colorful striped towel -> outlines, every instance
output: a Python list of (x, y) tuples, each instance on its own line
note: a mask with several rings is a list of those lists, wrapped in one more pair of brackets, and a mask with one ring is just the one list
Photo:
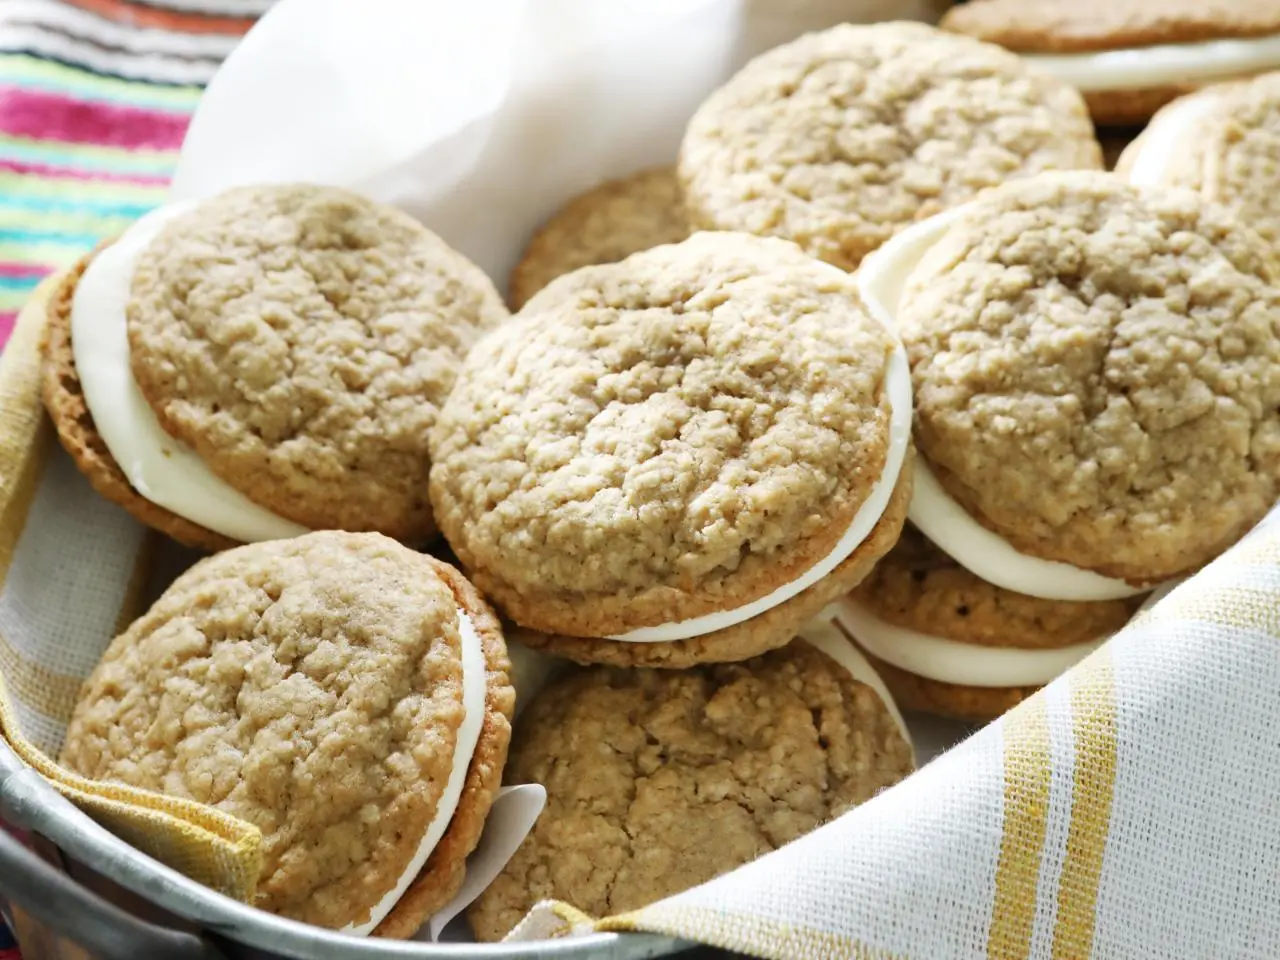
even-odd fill
[(272, 0), (6, 0), (0, 6), (0, 350), (8, 339), (18, 309), (42, 277), (72, 261), (103, 237), (112, 235), (162, 201), (187, 124), (201, 90), (222, 59)]

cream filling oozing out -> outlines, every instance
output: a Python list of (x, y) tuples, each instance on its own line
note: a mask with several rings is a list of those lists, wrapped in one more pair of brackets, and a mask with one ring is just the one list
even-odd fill
[(842, 667), (857, 681), (871, 688), (882, 701), (907, 744), (912, 745), (910, 733), (905, 720), (883, 680), (863, 655), (831, 622), (833, 615), (825, 610), (819, 617), (801, 629), (798, 636), (807, 642)]
[(846, 599), (832, 606), (833, 616), (872, 656), (903, 671), (935, 681), (978, 688), (1001, 688), (1045, 685), (1082, 660), (1106, 641), (1105, 637), (1092, 642), (1054, 649), (1022, 649), (962, 643), (892, 625), (875, 616), (854, 601)]
[(1058, 54), (1029, 54), (1023, 56), (1032, 66), (1086, 92), (1136, 90), (1204, 83), (1254, 74), (1280, 67), (1280, 34), (1260, 37), (1221, 39), (1178, 44), (1166, 44), (1107, 51)]
[(890, 325), (895, 341), (885, 375), (885, 388), (890, 405), (889, 441), (884, 466), (870, 493), (831, 552), (817, 562), (796, 579), (755, 600), (738, 607), (680, 621), (636, 629), (607, 639), (634, 642), (669, 642), (700, 636), (743, 623), (793, 598), (825, 577), (850, 556), (869, 535), (882, 516), (897, 485), (910, 441), (912, 406), (909, 370), (904, 350)]
[(168, 222), (192, 209), (195, 203), (187, 202), (155, 210), (135, 223), (120, 238), (93, 257), (76, 286), (72, 300), (71, 327), (73, 358), (89, 413), (110, 454), (139, 496), (196, 524), (240, 542), (292, 538), (308, 530), (255, 503), (214, 474), (194, 452), (164, 431), (135, 381), (131, 368), (126, 315), (134, 273), (140, 256)]
[(1157, 114), (1142, 135), (1137, 151), (1125, 174), (1125, 179), (1136, 186), (1147, 187), (1162, 185), (1181, 146), (1194, 136), (1196, 127), (1213, 112), (1220, 100), (1219, 96), (1210, 90), (1190, 95), (1172, 103)]
[(458, 613), (461, 648), (464, 719), (458, 730), (448, 779), (433, 816), (419, 845), (404, 872), (393, 887), (374, 907), (366, 921), (343, 928), (341, 932), (357, 936), (366, 936), (388, 915), (420, 872), (451, 822), (460, 800), (485, 718), (486, 680), (487, 668), (481, 641), (468, 614), (459, 607)]
[[(918, 456), (915, 465), (913, 495), (909, 510), (909, 520), (942, 550), (975, 575), (992, 584), (1033, 597), (1069, 601), (1089, 601), (1114, 599), (1137, 595), (1148, 590), (1065, 563), (1037, 558), (1021, 553), (1004, 538), (984, 527), (947, 493), (923, 456)], [(895, 327), (897, 310), (909, 276), (929, 250), (964, 212), (963, 205), (908, 228), (865, 259), (855, 277), (867, 305), (887, 324)]]

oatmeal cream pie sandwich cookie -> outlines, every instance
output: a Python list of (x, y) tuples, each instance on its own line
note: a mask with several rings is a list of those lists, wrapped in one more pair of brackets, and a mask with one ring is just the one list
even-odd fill
[(1134, 184), (1145, 186), (1176, 186), (1188, 188), (1232, 210), (1239, 222), (1255, 229), (1272, 245), (1280, 245), (1280, 72), (1272, 72), (1247, 81), (1214, 85), (1174, 101), (1159, 111), (1143, 133), (1121, 155), (1116, 172)]
[(972, 574), (908, 524), (900, 541), (860, 586), (828, 610), (838, 627), (864, 650), (902, 708), (966, 721), (983, 722), (999, 716), (1086, 657), (1128, 622), (1142, 603), (1141, 597), (1078, 602), (1040, 599), (1000, 588)]
[(1207, 84), (1246, 77), (1280, 68), (1280, 5), (1272, 0), (998, 0), (972, 0), (954, 7), (942, 20), (943, 28), (997, 43), (1024, 56), (1033, 68), (1072, 84), (1084, 93), (1095, 120), (1101, 125), (1143, 124), (1161, 105)]
[(694, 227), (772, 235), (792, 240), (813, 255), (845, 269), (854, 269), (862, 258), (909, 224), (969, 199), (983, 189), (1046, 170), (1102, 167), (1102, 154), (1082, 98), (1071, 86), (1036, 72), (1006, 50), (915, 23), (895, 22), (864, 26), (844, 25), (804, 37), (757, 57), (704, 102), (686, 128), (678, 166), (690, 219)]
[(473, 340), (508, 317), (497, 291), (481, 271), (406, 214), (339, 189), (308, 184), (237, 188), (210, 199), (175, 204), (153, 212), (71, 271), (51, 301), (45, 344), (44, 399), (63, 444), (98, 491), (145, 523), (190, 545), (212, 549), (326, 528), (381, 532), (408, 542), (425, 541), (436, 531), (426, 494), (428, 469), (426, 436)]
[(522, 643), (581, 662), (678, 667), (701, 662), (741, 660), (789, 642), (802, 624), (858, 583), (899, 536), (910, 494), (910, 384), (902, 344), (864, 306), (850, 276), (781, 240), (705, 232), (610, 264), (584, 268), (556, 280), (473, 350), (432, 434), (431, 498), (445, 538), (478, 586), (519, 629)]
[(263, 866), (252, 905), (271, 913), (357, 935), (407, 937), (456, 894), (501, 781), (515, 703), (500, 625), (475, 589), (455, 569), (378, 534), (323, 533), (245, 546), (206, 559), (178, 578), (147, 613), (113, 641), (87, 681), (68, 727), (60, 762), (78, 774), (208, 804), (260, 828)]
[(657, 167), (601, 184), (568, 202), (537, 230), (510, 277), (508, 299), (513, 309), (520, 309), (533, 295), (557, 277), (584, 266), (615, 262), (637, 252), (685, 239), (689, 234), (681, 193), (673, 167)]
[(554, 899), (599, 918), (637, 909), (722, 875), (817, 828), (912, 773), (915, 761), (907, 730), (888, 692), (865, 659), (828, 624), (811, 624), (793, 644), (741, 663), (704, 666), (686, 671), (629, 670), (605, 667), (579, 668), (534, 699), (514, 739), (506, 782), (543, 784), (548, 803), (532, 831), (498, 877), (470, 907), (467, 919), (479, 941), (499, 941), (539, 901)]
[(914, 437), (919, 456), (910, 520), (930, 541), (983, 581), (1012, 592), (1048, 600), (1087, 602), (1133, 597), (1160, 583), (1191, 574), (1226, 550), (1258, 522), (1276, 501), (1280, 464), (1280, 263), (1257, 233), (1238, 224), (1230, 212), (1183, 190), (1138, 188), (1110, 174), (1074, 171), (1012, 182), (900, 235), (864, 263), (857, 280), (869, 305), (898, 326), (910, 359), (916, 407)]

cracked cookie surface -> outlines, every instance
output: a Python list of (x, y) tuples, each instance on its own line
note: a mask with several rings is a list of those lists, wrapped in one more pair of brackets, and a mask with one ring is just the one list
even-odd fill
[(597, 918), (637, 908), (715, 877), (803, 835), (907, 775), (913, 769), (911, 748), (878, 695), (808, 644), (799, 639), (787, 647), (746, 663), (677, 672), (599, 668), (580, 671), (544, 691), (529, 707), (513, 748), (507, 783), (542, 782), (549, 802), (533, 831), (498, 878), (471, 907), (467, 919), (480, 940), (499, 940), (540, 899), (558, 898)]
[(617, 264), (585, 268), (555, 281), (533, 299), (513, 322), (484, 340), (473, 352), (432, 436), (431, 496), (442, 531), (477, 584), (519, 626), (572, 637), (601, 637), (736, 607), (793, 580), (832, 550), (879, 478), (887, 458), (890, 405), (884, 383), (894, 339), (868, 313), (849, 277), (783, 241), (735, 234), (698, 234), (683, 243), (636, 254)]
[(966, 570), (909, 524), (896, 545), (852, 594), (852, 598), (878, 618), (890, 624), (927, 635), (980, 646), (1031, 649), (1059, 648), (1090, 642), (1113, 633), (1125, 625), (1140, 606), (1143, 598), (1090, 602), (1053, 601), (1027, 596), (992, 585)]
[(501, 777), (514, 701), (498, 623), (473, 588), (451, 568), (376, 534), (316, 533), (298, 539), (245, 546), (202, 561), (176, 580), (152, 608), (110, 645), (87, 683), (69, 725), (61, 762), (92, 779), (111, 780), (208, 804), (256, 825), (263, 835), (263, 866), (254, 906), (328, 928), (360, 921), (403, 874), (444, 790), (463, 716), (459, 607), (467, 611), (482, 641), (488, 669), (485, 721), (457, 812), (426, 868), (376, 933), (406, 936), (453, 895)]
[(428, 468), (426, 438), (470, 345), (509, 315), (491, 282), (479, 269), (407, 215), (336, 188), (302, 185), (237, 188), (210, 200), (169, 224), (139, 259), (127, 313), (133, 376), (166, 432), (193, 448), (210, 470), (263, 507), (312, 529), (376, 530), (404, 540), (424, 540), (435, 531), (426, 494)]
[(658, 246), (681, 241), (690, 235), (681, 194), (673, 166), (651, 169), (605, 183), (573, 199), (538, 229), (511, 275), (508, 298), (513, 309), (520, 309), (532, 296), (557, 277), (584, 266), (616, 262), (632, 254)]
[[(1228, 207), (1240, 222), (1254, 228), (1273, 246), (1280, 245), (1280, 73), (1271, 73), (1248, 82), (1217, 85), (1193, 94), (1194, 101), (1213, 101), (1207, 115), (1196, 117), (1162, 156), (1160, 184), (1194, 190), (1206, 199)], [(1180, 99), (1155, 116), (1147, 132), (1127, 147), (1116, 169), (1121, 176), (1129, 176), (1141, 151), (1152, 141), (1151, 133), (1189, 102)]]
[(1183, 190), (1138, 190), (1109, 175), (1076, 172), (1014, 182), (975, 201), (914, 269), (899, 307), (897, 322), (910, 356), (916, 399), (916, 443), (946, 488), (972, 515), (1024, 553), (1148, 584), (1194, 570), (1220, 553), (1262, 518), (1276, 498), (1280, 456), (1280, 267), (1268, 246), (1225, 211)]
[(968, 199), (985, 188), (1050, 169), (1101, 168), (1102, 158), (1084, 102), (1073, 88), (1036, 72), (1003, 49), (918, 24), (892, 23), (867, 26), (846, 25), (804, 37), (760, 56), (713, 94), (695, 114), (684, 137), (678, 168), (692, 225), (707, 229), (737, 230), (791, 239), (812, 254), (847, 270), (910, 223)]

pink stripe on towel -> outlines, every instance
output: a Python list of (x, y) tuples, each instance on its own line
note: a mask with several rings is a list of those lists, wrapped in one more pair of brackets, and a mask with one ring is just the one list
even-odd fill
[(11, 86), (0, 86), (0, 127), (8, 135), (43, 140), (137, 149), (176, 150), (180, 147), (189, 119), (188, 115), (92, 101), (81, 101), (43, 91)]

